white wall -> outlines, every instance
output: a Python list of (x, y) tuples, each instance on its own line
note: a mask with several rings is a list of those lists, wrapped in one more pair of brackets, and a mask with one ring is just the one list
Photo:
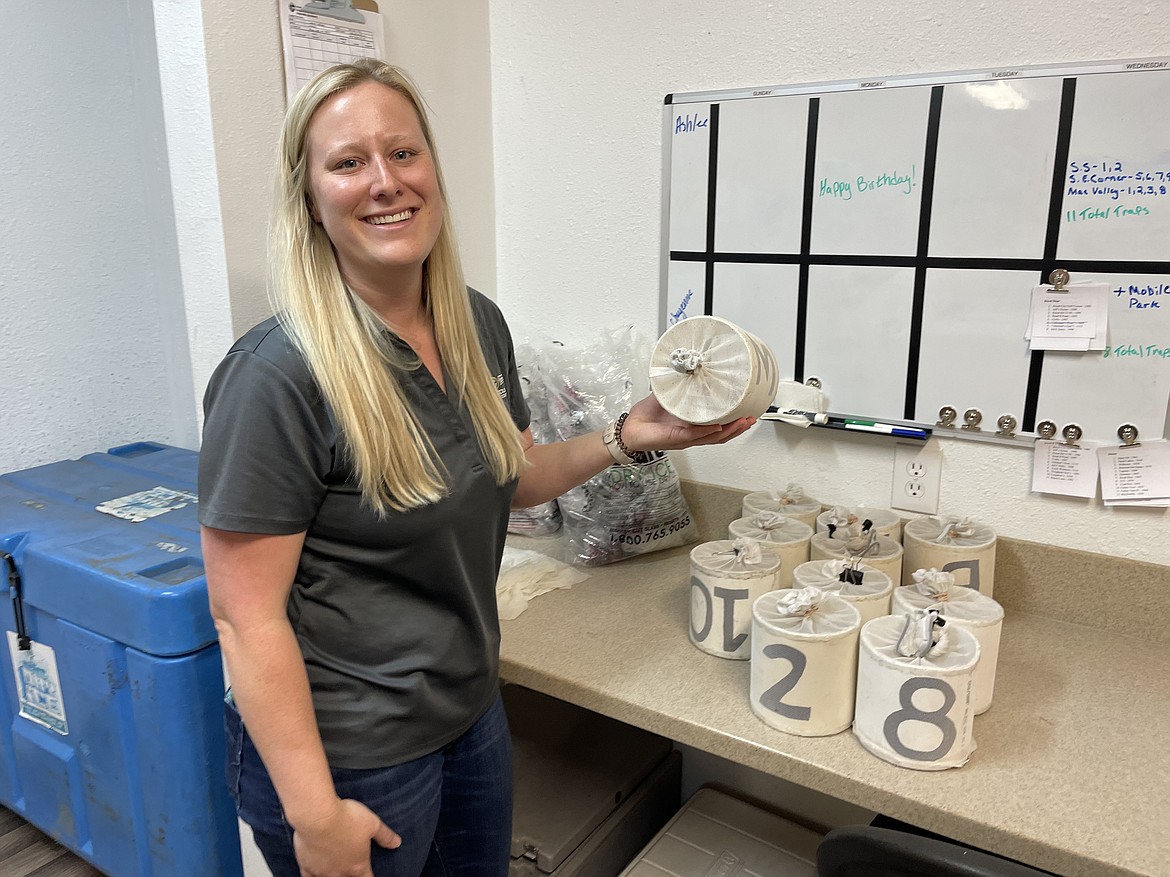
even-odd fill
[(191, 447), (197, 438), (194, 379), (171, 182), (163, 104), (167, 89), (160, 76), (151, 0), (129, 0), (117, 4), (73, 4), (67, 14), (26, 14), (5, 16), (5, 51), (0, 54), (0, 79), (4, 84), (4, 114), (0, 137), (5, 166), (0, 178), (3, 245), (0, 249), (0, 309), (4, 322), (4, 343), (0, 345), (0, 472), (76, 456), (132, 440), (153, 439)]
[[(237, 0), (202, 0), (207, 66), (231, 302), (232, 330), (237, 336), (271, 313), (267, 297), (266, 229), (271, 199), (276, 144), (286, 104), (279, 19), (275, 7), (265, 15), (241, 15)], [(489, 295), (495, 296), (496, 274), (491, 131), (491, 88), (487, 0), (381, 0), (387, 60), (404, 67), (416, 80), (426, 100), (438, 143), (459, 237), (467, 282)]]
[[(653, 337), (657, 330), (662, 178), (661, 109), (666, 93), (989, 67), (1170, 54), (1170, 4), (1165, 0), (1127, 0), (1106, 6), (1083, 0), (1054, 5), (1044, 0), (991, 0), (978, 4), (941, 4), (919, 0), (879, 0), (861, 5), (838, 0), (809, 4), (747, 0), (717, 4), (556, 0), (503, 0), (491, 3), (492, 73), (499, 301), (517, 334), (555, 332), (565, 341), (582, 342), (603, 323), (630, 322)], [(1165, 511), (1109, 510), (1096, 503), (1030, 494), (1031, 452), (952, 439), (943, 441), (942, 512), (971, 515), (1003, 535), (1170, 564), (1170, 540), (1160, 537), (1170, 516)], [(761, 423), (746, 438), (726, 447), (695, 450), (677, 456), (684, 477), (748, 490), (796, 482), (822, 501), (889, 506), (894, 446), (888, 439), (873, 436), (836, 438)]]
[(208, 380), (234, 338), (230, 317), (231, 311), (211, 113), (208, 78), (208, 59), (205, 51), (201, 6), (188, 0), (153, 0), (159, 73), (169, 171), (170, 199), (173, 216), (170, 223), (178, 247), (181, 294), (175, 304), (185, 319), (189, 373), (186, 386), (177, 389), (172, 399), (174, 416), (186, 426), (194, 416), (195, 429), (182, 444), (197, 448), (202, 424), (202, 395)]
[[(266, 243), (268, 213), (272, 198), (272, 176), (280, 124), (285, 108), (280, 30), (275, 6), (262, 15), (242, 15), (236, 0), (202, 0), (203, 34), (199, 44), (204, 45), (219, 197), (217, 203), (222, 217), (224, 254), (230, 299), (230, 335), (235, 338), (272, 313), (266, 294), (267, 274)], [(231, 340), (211, 352), (219, 360), (229, 348)]]
[(426, 101), (450, 199), (467, 283), (494, 299), (497, 285), (495, 218), (491, 131), (494, 117), (491, 90), (488, 0), (381, 0), (378, 6), (384, 17), (387, 60), (405, 69), (416, 81)]

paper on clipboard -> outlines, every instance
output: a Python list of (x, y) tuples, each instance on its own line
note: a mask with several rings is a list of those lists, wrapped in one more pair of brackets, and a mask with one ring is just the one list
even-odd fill
[(1159, 441), (1145, 441), (1138, 445), (1117, 447), (1103, 447), (1099, 449), (1101, 487), (1104, 504), (1108, 506), (1121, 505), (1164, 507), (1170, 506), (1170, 442)]
[(1040, 439), (1035, 442), (1033, 464), (1032, 491), (1074, 497), (1094, 498), (1097, 492), (1099, 467), (1095, 446), (1088, 443), (1073, 445), (1058, 441)]
[[(381, 13), (363, 8), (355, 8), (355, 0), (288, 0), (279, 4), (287, 100), (291, 101), (298, 91), (319, 72), (339, 63), (348, 63), (362, 57), (384, 58), (385, 40)], [(357, 0), (357, 6), (374, 6), (367, 0)]]
[(1049, 286), (1038, 286), (1033, 289), (1028, 325), (1025, 335), (1032, 350), (1103, 350), (1106, 346), (1109, 294), (1108, 284), (1084, 283), (1065, 287), (1059, 290)]

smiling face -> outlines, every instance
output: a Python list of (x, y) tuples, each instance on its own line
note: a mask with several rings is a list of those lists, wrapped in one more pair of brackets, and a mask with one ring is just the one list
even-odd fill
[(343, 279), (363, 297), (421, 289), (421, 267), (433, 248), (443, 223), (443, 203), (434, 163), (415, 110), (407, 98), (381, 83), (369, 81), (328, 98), (313, 114), (306, 133), (310, 209), (314, 220), (322, 225), (333, 245)]

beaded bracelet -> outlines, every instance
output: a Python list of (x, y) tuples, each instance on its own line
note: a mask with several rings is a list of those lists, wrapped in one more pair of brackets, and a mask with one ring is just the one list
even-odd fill
[(625, 444), (622, 437), (622, 430), (625, 422), (629, 415), (628, 411), (621, 413), (615, 422), (613, 427), (615, 444), (625, 456), (630, 458), (630, 463), (644, 463), (649, 461), (652, 457), (651, 452), (637, 451), (631, 451)]

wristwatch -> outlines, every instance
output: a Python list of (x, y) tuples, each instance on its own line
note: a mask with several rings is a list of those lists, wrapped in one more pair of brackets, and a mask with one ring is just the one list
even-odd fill
[(627, 453), (622, 447), (620, 441), (620, 428), (629, 413), (625, 412), (616, 420), (607, 425), (602, 434), (603, 442), (611, 457), (615, 463), (623, 465), (633, 463), (635, 458)]

